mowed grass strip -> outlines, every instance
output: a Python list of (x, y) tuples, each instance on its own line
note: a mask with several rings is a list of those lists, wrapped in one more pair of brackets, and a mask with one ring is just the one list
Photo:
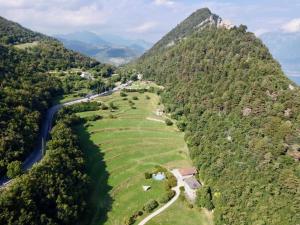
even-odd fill
[[(89, 210), (85, 223), (95, 225), (105, 224), (106, 225), (122, 225), (125, 218), (130, 217), (136, 210), (141, 210), (144, 204), (151, 199), (159, 200), (165, 191), (163, 182), (144, 179), (144, 173), (153, 170), (154, 166), (161, 165), (171, 168), (190, 165), (187, 148), (183, 138), (183, 133), (179, 132), (175, 126), (167, 126), (163, 123), (150, 120), (146, 118), (157, 118), (155, 112), (158, 107), (159, 98), (156, 94), (148, 93), (144, 94), (134, 93), (128, 93), (128, 100), (124, 100), (117, 92), (111, 96), (95, 99), (107, 105), (112, 102), (118, 109), (113, 112), (109, 110), (102, 110), (91, 112), (78, 113), (79, 116), (84, 117), (97, 114), (103, 116), (103, 119), (93, 122), (89, 122), (88, 126), (82, 126), (78, 127), (78, 131), (81, 141), (81, 145), (85, 152), (87, 157), (89, 174), (92, 180), (94, 187), (90, 194)], [(142, 189), (143, 184), (151, 186), (151, 190), (145, 193)], [(135, 109), (130, 106), (129, 100), (133, 101)], [(132, 100), (132, 96), (137, 96), (139, 100)], [(146, 99), (147, 94), (151, 99)], [(160, 117), (161, 121), (166, 118)], [(192, 224), (198, 224), (197, 221)]]

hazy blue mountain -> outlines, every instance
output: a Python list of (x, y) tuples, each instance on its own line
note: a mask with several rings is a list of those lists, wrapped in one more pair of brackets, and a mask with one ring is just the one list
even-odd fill
[(281, 63), (282, 67), (285, 72), (291, 79), (300, 84), (300, 33), (282, 33), (276, 32), (278, 33), (272, 32), (274, 33), (267, 33), (262, 35), (261, 38), (268, 47), (275, 58)]
[(112, 43), (116, 45), (125, 46), (129, 47), (132, 46), (137, 46), (142, 47), (142, 48), (147, 50), (151, 48), (153, 44), (140, 39), (134, 40), (124, 38), (116, 35), (105, 34), (100, 36), (108, 42)]
[(75, 32), (67, 34), (64, 34), (54, 35), (56, 38), (61, 39), (76, 41), (78, 41), (89, 44), (98, 46), (101, 45), (109, 45), (111, 44), (104, 40), (96, 34), (88, 31), (81, 31), (79, 32)]
[(73, 50), (94, 58), (102, 62), (118, 65), (130, 62), (132, 60), (137, 58), (143, 54), (147, 50), (153, 45), (145, 41), (141, 40), (131, 40), (121, 37), (114, 35), (106, 35), (100, 36), (94, 33), (86, 31), (76, 32), (68, 34), (58, 35), (54, 36), (62, 42), (63, 42), (66, 48)]

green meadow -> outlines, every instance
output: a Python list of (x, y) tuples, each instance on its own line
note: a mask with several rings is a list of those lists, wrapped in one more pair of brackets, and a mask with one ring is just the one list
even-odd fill
[[(116, 108), (113, 110), (102, 110), (89, 112), (77, 113), (82, 118), (93, 115), (101, 115), (103, 118), (99, 120), (87, 123), (78, 127), (78, 132), (80, 139), (81, 146), (84, 150), (87, 158), (87, 167), (93, 188), (90, 192), (89, 211), (87, 214), (85, 223), (95, 225), (105, 224), (106, 225), (122, 225), (125, 219), (129, 217), (135, 212), (142, 209), (143, 205), (148, 201), (152, 199), (158, 200), (165, 192), (164, 183), (160, 181), (146, 180), (144, 176), (145, 172), (153, 170), (156, 165), (161, 165), (168, 168), (172, 168), (191, 165), (188, 154), (188, 150), (183, 138), (184, 134), (178, 131), (175, 126), (167, 126), (164, 122), (164, 116), (156, 116), (156, 109), (160, 107), (159, 102), (159, 96), (152, 93), (129, 93), (126, 98), (120, 97), (120, 93), (116, 93), (111, 96), (102, 97), (96, 100), (108, 106), (112, 103)], [(186, 207), (174, 207), (169, 210), (175, 214), (185, 212), (187, 217), (194, 215), (196, 210), (191, 210)], [(143, 192), (142, 185), (148, 185), (152, 187), (149, 191)], [(198, 217), (189, 225), (199, 224)], [(133, 100), (133, 96), (138, 97), (138, 100)], [(134, 105), (128, 103), (130, 99)], [(140, 221), (146, 214), (139, 218)]]

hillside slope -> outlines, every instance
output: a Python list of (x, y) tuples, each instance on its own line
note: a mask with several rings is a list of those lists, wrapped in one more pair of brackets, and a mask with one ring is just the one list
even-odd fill
[(196, 26), (217, 17), (206, 8), (198, 11), (168, 34), (134, 64), (127, 67), (136, 69), (143, 74), (146, 79), (154, 80), (166, 87), (163, 99), (167, 112), (171, 113), (172, 117), (179, 120), (178, 127), (186, 133), (185, 137), (189, 147), (191, 156), (195, 164), (200, 169), (200, 178), (205, 184), (207, 192), (206, 203), (201, 195), (197, 204), (210, 208), (215, 207), (214, 218), (216, 224), (244, 224), (293, 225), (299, 223), (300, 199), (300, 175), (299, 158), (300, 136), (299, 132), (300, 124), (300, 91), (282, 72), (280, 66), (273, 58), (262, 42), (251, 33), (246, 32), (247, 27), (243, 26), (227, 29), (218, 22), (212, 22), (200, 27)]
[[(70, 68), (79, 67), (86, 68), (97, 67), (101, 68), (104, 65), (92, 59), (75, 52), (65, 49), (61, 43), (54, 39), (38, 33), (29, 30), (15, 23), (0, 17), (0, 178), (6, 173), (8, 165), (15, 161), (23, 161), (26, 157), (33, 149), (36, 138), (39, 132), (39, 125), (44, 112), (50, 105), (53, 97), (62, 94), (62, 84), (57, 78), (49, 76), (46, 72), (50, 70), (65, 70)], [(30, 48), (23, 46), (29, 43)], [(38, 43), (30, 46), (32, 42)]]

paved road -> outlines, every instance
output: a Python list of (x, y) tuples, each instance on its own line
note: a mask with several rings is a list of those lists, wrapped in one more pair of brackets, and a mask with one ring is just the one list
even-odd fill
[(176, 192), (175, 196), (167, 203), (163, 206), (151, 214), (141, 221), (138, 225), (144, 225), (148, 222), (155, 217), (160, 214), (168, 208), (174, 203), (175, 203), (178, 198), (179, 198), (180, 194), (180, 188), (182, 185), (182, 183), (178, 179), (176, 175), (178, 174), (174, 174), (174, 171), (171, 171), (175, 176), (177, 179), (177, 186), (171, 189), (174, 190)]
[[(49, 109), (48, 110), (46, 115), (42, 123), (40, 134), (38, 137), (36, 148), (34, 150), (23, 163), (22, 167), (23, 171), (26, 171), (30, 169), (34, 164), (38, 162), (43, 158), (45, 141), (47, 141), (49, 136), (49, 134), (52, 128), (53, 119), (56, 112), (64, 106), (67, 106), (84, 102), (87, 102), (92, 99), (102, 96), (106, 96), (118, 91), (132, 84), (132, 80), (128, 82), (120, 85), (111, 90), (107, 91), (104, 92), (99, 94), (91, 95), (88, 97), (78, 99), (62, 104), (60, 104), (53, 106)], [(0, 188), (2, 188), (9, 184), (12, 180), (9, 180), (7, 177), (3, 177), (5, 178), (0, 179)]]

